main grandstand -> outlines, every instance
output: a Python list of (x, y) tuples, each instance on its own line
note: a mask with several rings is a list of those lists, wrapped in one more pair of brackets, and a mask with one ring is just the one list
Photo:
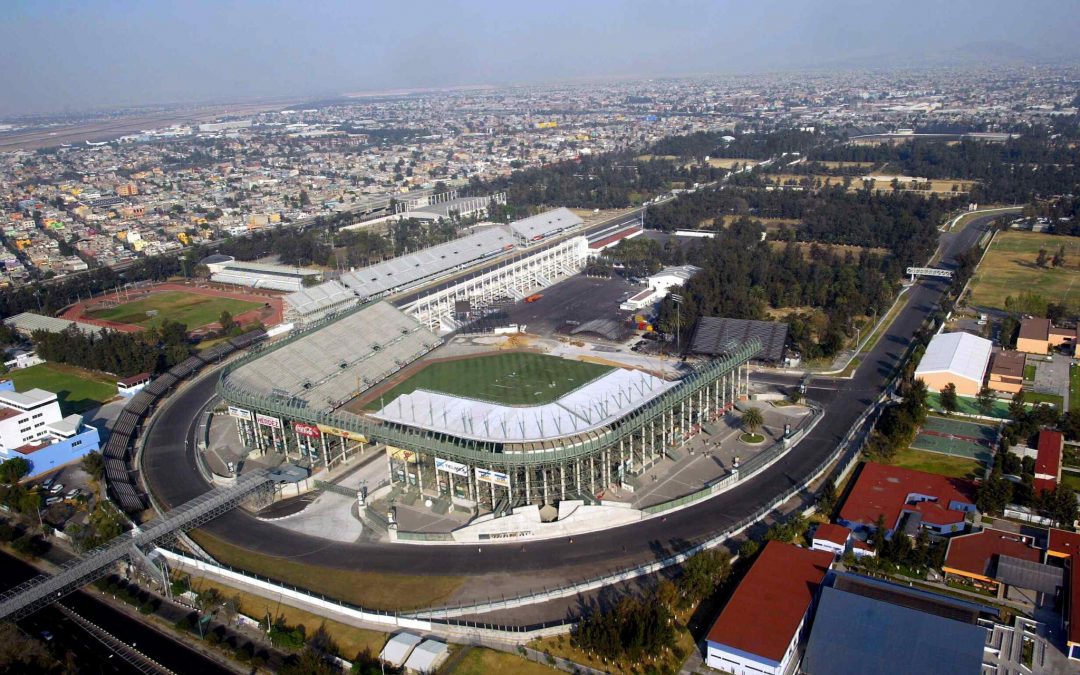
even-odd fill
[[(575, 228), (581, 219), (561, 209), (523, 228), (492, 226), (461, 239), (344, 275), (341, 281), (362, 304), (348, 309), (340, 288), (308, 290), (288, 303), (308, 319), (291, 336), (227, 366), (218, 383), (219, 394), (228, 402), (243, 442), (259, 452), (280, 452), (290, 459), (326, 467), (358, 444), (385, 446), (388, 475), (396, 486), (417, 496), (451, 498), (458, 506), (498, 512), (520, 504), (551, 504), (564, 499), (582, 499), (594, 504), (612, 486), (626, 487), (663, 457), (675, 457), (679, 446), (746, 393), (749, 361), (759, 353), (763, 343), (753, 338), (717, 358), (698, 361), (675, 380), (629, 368), (591, 365), (530, 352), (521, 353), (521, 367), (502, 361), (500, 374), (493, 374), (494, 360), (481, 367), (458, 367), (462, 360), (490, 358), (487, 354), (447, 352), (438, 334), (454, 330), (454, 306), (464, 300), (473, 307), (518, 300), (582, 270), (588, 254), (587, 236), (571, 232), (547, 236), (548, 226)], [(440, 363), (447, 366), (438, 377), (418, 375)], [(486, 386), (471, 386), (453, 374), (476, 377)], [(526, 396), (499, 395), (513, 387)], [(527, 242), (514, 242), (520, 232), (530, 234)], [(408, 385), (414, 376), (428, 388)]]

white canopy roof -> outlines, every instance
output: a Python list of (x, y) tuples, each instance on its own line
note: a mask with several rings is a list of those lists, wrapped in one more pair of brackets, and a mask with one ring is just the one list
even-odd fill
[(413, 650), (423, 639), (418, 636), (411, 633), (404, 632), (394, 636), (387, 642), (379, 656), (380, 659), (394, 666), (399, 668), (404, 665)]
[(432, 673), (438, 665), (440, 660), (444, 658), (448, 651), (448, 647), (445, 643), (428, 639), (415, 648), (405, 664), (406, 670), (421, 673)]
[(915, 372), (916, 379), (922, 374), (948, 372), (980, 383), (986, 371), (992, 351), (992, 341), (964, 332), (955, 333), (942, 333), (934, 336), (927, 347), (924, 355)]
[(510, 406), (421, 390), (397, 397), (373, 415), (379, 419), (475, 440), (501, 442), (525, 442), (546, 440), (582, 433), (611, 423), (658, 396), (676, 384), (640, 371), (616, 369), (578, 388), (552, 403), (534, 406)]

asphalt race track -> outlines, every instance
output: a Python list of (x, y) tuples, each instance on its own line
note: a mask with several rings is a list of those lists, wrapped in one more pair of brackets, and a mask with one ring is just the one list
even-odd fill
[[(407, 544), (339, 543), (289, 531), (255, 519), (243, 510), (233, 511), (204, 526), (205, 530), (236, 545), (271, 556), (344, 569), (439, 575), (481, 575), (498, 572), (539, 570), (578, 579), (596, 573), (657, 559), (715, 534), (765, 505), (771, 497), (797, 484), (829, 454), (864, 410), (876, 399), (919, 325), (935, 306), (947, 286), (947, 280), (929, 279), (918, 282), (905, 294), (907, 304), (849, 380), (816, 379), (808, 396), (823, 405), (827, 414), (808, 437), (767, 471), (727, 492), (667, 516), (596, 533), (575, 536), (573, 542), (564, 539), (497, 545), (485, 543), (482, 552), (472, 546), (425, 547)], [(217, 377), (213, 373), (172, 397), (158, 415), (146, 438), (142, 467), (147, 484), (162, 505), (170, 509), (210, 489), (193, 464), (193, 436), (199, 412), (213, 395)], [(951, 266), (954, 255), (975, 245), (994, 215), (973, 220), (962, 232), (941, 234), (943, 267)], [(781, 383), (783, 376), (767, 375), (761, 379)]]

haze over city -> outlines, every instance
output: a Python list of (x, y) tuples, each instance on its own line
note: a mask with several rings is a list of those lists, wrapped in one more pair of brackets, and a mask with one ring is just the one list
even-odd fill
[(360, 91), (468, 85), (503, 85), (570, 80), (759, 72), (775, 70), (1057, 62), (1077, 56), (1080, 26), (1073, 2), (1040, 0), (1020, 3), (1007, 0), (889, 3), (841, 2), (622, 2), (618, 1), (521, 3), (492, 1), (387, 3), (325, 2), (219, 2), (149, 3), (123, 0), (77, 3), (16, 1), (5, 3), (0, 42), (5, 66), (0, 73), (0, 115), (77, 111), (108, 106), (242, 100), (255, 97), (325, 96)]

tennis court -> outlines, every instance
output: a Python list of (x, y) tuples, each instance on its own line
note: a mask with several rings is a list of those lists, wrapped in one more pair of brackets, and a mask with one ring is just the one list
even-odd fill
[(917, 435), (911, 447), (921, 450), (974, 459), (984, 463), (991, 462), (994, 450), (993, 444), (997, 437), (997, 430), (996, 426), (975, 423), (933, 416), (929, 416)]

